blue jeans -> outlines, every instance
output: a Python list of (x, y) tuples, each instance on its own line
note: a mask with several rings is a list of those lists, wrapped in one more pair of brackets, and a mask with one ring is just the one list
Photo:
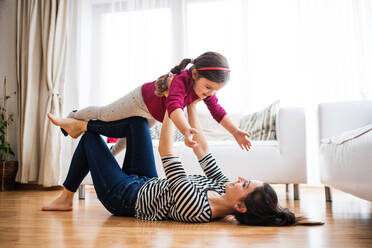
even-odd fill
[[(72, 159), (67, 177), (63, 185), (68, 191), (76, 192), (83, 179), (90, 171), (97, 196), (108, 211), (115, 215), (124, 216), (134, 216), (134, 210), (138, 192), (143, 185), (152, 178), (158, 176), (155, 165), (152, 143), (147, 120), (141, 117), (132, 117), (121, 120), (110, 122), (105, 122), (97, 120), (88, 121), (87, 130), (82, 137), (75, 151)], [(118, 138), (127, 137), (127, 147), (122, 170), (100, 135)]]

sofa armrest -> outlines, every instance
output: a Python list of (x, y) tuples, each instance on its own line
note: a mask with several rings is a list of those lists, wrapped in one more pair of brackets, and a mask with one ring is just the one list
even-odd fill
[(279, 145), (280, 152), (283, 154), (287, 153), (296, 154), (296, 157), (301, 158), (306, 158), (306, 141), (305, 118), (305, 113), (304, 108), (280, 108), (278, 114), (277, 119), (277, 123), (276, 128), (277, 138)]
[(372, 123), (372, 101), (351, 101), (347, 102), (343, 102), (323, 103), (319, 104), (318, 108), (319, 142), (323, 139), (331, 137), (353, 129), (359, 128)]

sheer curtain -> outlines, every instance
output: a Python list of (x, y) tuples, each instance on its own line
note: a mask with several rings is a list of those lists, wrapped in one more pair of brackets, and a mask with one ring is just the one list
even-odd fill
[[(79, 96), (78, 107), (82, 107), (90, 105), (102, 105), (107, 104), (126, 94), (137, 86), (153, 80), (168, 71), (174, 60), (172, 57), (171, 14), (168, 0), (136, 1), (108, 1), (90, 0), (88, 1), (76, 1), (74, 6), (78, 17), (73, 21), (81, 28), (75, 32), (77, 38), (72, 42), (77, 42), (79, 47), (78, 52), (78, 71), (77, 80)], [(67, 114), (71, 109), (66, 109)]]
[[(168, 1), (164, 0), (134, 1), (85, 0), (77, 2), (79, 13), (76, 22), (80, 24), (81, 30), (76, 33), (80, 40), (78, 80), (77, 79), (79, 102), (73, 107), (80, 108), (91, 104), (98, 105), (106, 104), (120, 97), (138, 85), (153, 80), (168, 71), (184, 57), (193, 58), (206, 51), (218, 51), (228, 58), (232, 72), (230, 82), (218, 93), (220, 101), (228, 112), (248, 112), (257, 111), (280, 98), (282, 106), (301, 106), (306, 108), (307, 113), (308, 181), (313, 184), (319, 183), (317, 152), (316, 105), (324, 101), (372, 99), (372, 23), (371, 0), (190, 0)], [(66, 115), (71, 109), (65, 109)]]

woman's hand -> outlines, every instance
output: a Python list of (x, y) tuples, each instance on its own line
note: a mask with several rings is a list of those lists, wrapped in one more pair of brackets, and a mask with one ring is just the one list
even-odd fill
[(249, 139), (247, 139), (251, 136), (248, 133), (240, 129), (237, 129), (233, 134), (233, 135), (235, 139), (238, 143), (241, 148), (241, 149), (245, 149), (247, 152), (250, 148), (251, 146), (251, 143)]
[(187, 146), (191, 148), (193, 148), (197, 146), (198, 144), (194, 139), (193, 141), (194, 135), (198, 134), (198, 130), (194, 128), (188, 128), (184, 133), (184, 141), (186, 145)]

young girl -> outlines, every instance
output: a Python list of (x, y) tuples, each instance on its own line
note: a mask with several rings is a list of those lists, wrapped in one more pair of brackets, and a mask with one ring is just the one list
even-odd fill
[[(189, 59), (182, 60), (180, 64), (172, 69), (168, 75), (161, 76), (158, 80), (144, 84), (118, 100), (106, 106), (100, 107), (92, 106), (69, 114), (67, 118), (73, 118), (81, 120), (86, 120), (95, 119), (108, 122), (122, 119), (134, 116), (140, 116), (147, 119), (150, 127), (157, 121), (162, 122), (165, 112), (168, 111), (170, 118), (178, 129), (185, 136), (185, 144), (191, 148), (198, 144), (193, 140), (193, 136), (197, 133), (196, 129), (190, 127), (183, 112), (184, 107), (189, 105), (193, 102), (203, 100), (207, 106), (213, 118), (232, 134), (242, 149), (249, 150), (250, 146), (249, 135), (235, 126), (227, 115), (225, 110), (218, 103), (218, 99), (214, 94), (226, 84), (230, 76), (230, 70), (226, 58), (221, 54), (214, 52), (206, 52), (193, 60)], [(125, 146), (125, 139), (120, 139), (111, 150), (114, 155), (118, 154)], [(189, 63), (193, 64), (192, 68), (184, 70)]]

